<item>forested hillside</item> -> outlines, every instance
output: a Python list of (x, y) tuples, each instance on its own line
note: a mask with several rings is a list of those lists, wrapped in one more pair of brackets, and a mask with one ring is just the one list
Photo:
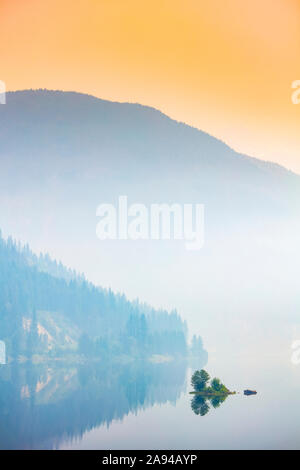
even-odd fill
[(103, 357), (125, 355), (150, 355), (154, 354), (187, 355), (187, 327), (175, 310), (171, 312), (156, 310), (138, 301), (129, 302), (124, 295), (114, 293), (110, 290), (101, 289), (88, 282), (83, 275), (78, 275), (45, 255), (35, 256), (27, 246), (23, 247), (11, 239), (5, 240), (0, 235), (0, 338), (6, 342), (9, 357), (16, 359), (21, 356), (30, 358), (33, 354), (59, 356), (74, 353), (90, 357)]

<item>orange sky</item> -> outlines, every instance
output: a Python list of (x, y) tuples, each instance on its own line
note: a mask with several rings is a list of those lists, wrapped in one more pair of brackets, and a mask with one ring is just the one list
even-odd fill
[(206, 131), (227, 142), (234, 148), (247, 154), (278, 162), (300, 173), (300, 105), (291, 104), (292, 82), (300, 79), (300, 0), (24, 0), (0, 0), (0, 80), (5, 81), (8, 89), (42, 88), (72, 90), (88, 93), (110, 100), (138, 102), (158, 108), (175, 119), (186, 122)]

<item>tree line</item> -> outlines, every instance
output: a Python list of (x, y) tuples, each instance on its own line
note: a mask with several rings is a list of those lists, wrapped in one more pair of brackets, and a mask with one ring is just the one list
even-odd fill
[[(102, 356), (123, 354), (138, 355), (160, 354), (183, 355), (188, 354), (187, 325), (175, 311), (156, 310), (138, 300), (131, 302), (122, 294), (114, 294), (112, 290), (98, 287), (87, 281), (84, 276), (68, 269), (47, 255), (35, 255), (30, 249), (15, 242), (12, 238), (4, 239), (0, 234), (0, 338), (6, 342), (8, 354), (15, 359), (22, 355), (30, 358), (34, 354), (65, 354), (68, 350), (68, 346), (62, 337), (65, 325), (69, 325), (70, 347), (70, 351), (89, 356)], [(47, 315), (59, 332), (48, 335), (43, 322)], [(193, 350), (199, 352), (202, 344), (200, 338), (193, 339)], [(55, 351), (51, 350), (50, 335), (55, 342)]]

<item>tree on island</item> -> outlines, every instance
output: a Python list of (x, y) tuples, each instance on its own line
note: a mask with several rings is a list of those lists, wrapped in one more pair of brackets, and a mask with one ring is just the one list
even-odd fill
[(217, 392), (230, 393), (230, 392), (227, 387), (223, 384), (222, 384), (220, 380), (221, 379), (215, 378), (211, 381), (211, 387), (213, 391)]
[(195, 391), (203, 391), (206, 389), (206, 385), (210, 379), (210, 377), (208, 373), (203, 369), (199, 371), (197, 371), (193, 374), (191, 382), (192, 382), (192, 385)]
[(213, 390), (217, 391), (221, 391), (222, 385), (220, 379), (216, 378), (214, 378), (211, 382), (211, 386)]

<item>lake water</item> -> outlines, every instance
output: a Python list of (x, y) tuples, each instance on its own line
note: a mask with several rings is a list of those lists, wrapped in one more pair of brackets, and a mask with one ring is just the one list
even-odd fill
[(200, 362), (189, 363), (181, 360), (157, 364), (139, 361), (130, 364), (98, 363), (87, 365), (73, 365), (53, 364), (33, 366), (29, 364), (9, 365), (0, 365), (0, 449), (300, 449), (300, 366), (293, 365), (290, 360), (290, 350), (284, 347), (285, 340), (280, 347), (278, 342), (275, 349), (265, 345), (264, 354), (259, 348), (223, 354), (219, 352), (211, 353), (205, 368), (212, 376), (218, 376), (232, 390), (242, 392), (245, 388), (256, 389), (259, 394), (247, 397), (242, 394), (230, 396), (216, 409), (212, 407), (205, 416), (195, 414), (191, 406), (190, 379), (192, 371), (203, 366)]

